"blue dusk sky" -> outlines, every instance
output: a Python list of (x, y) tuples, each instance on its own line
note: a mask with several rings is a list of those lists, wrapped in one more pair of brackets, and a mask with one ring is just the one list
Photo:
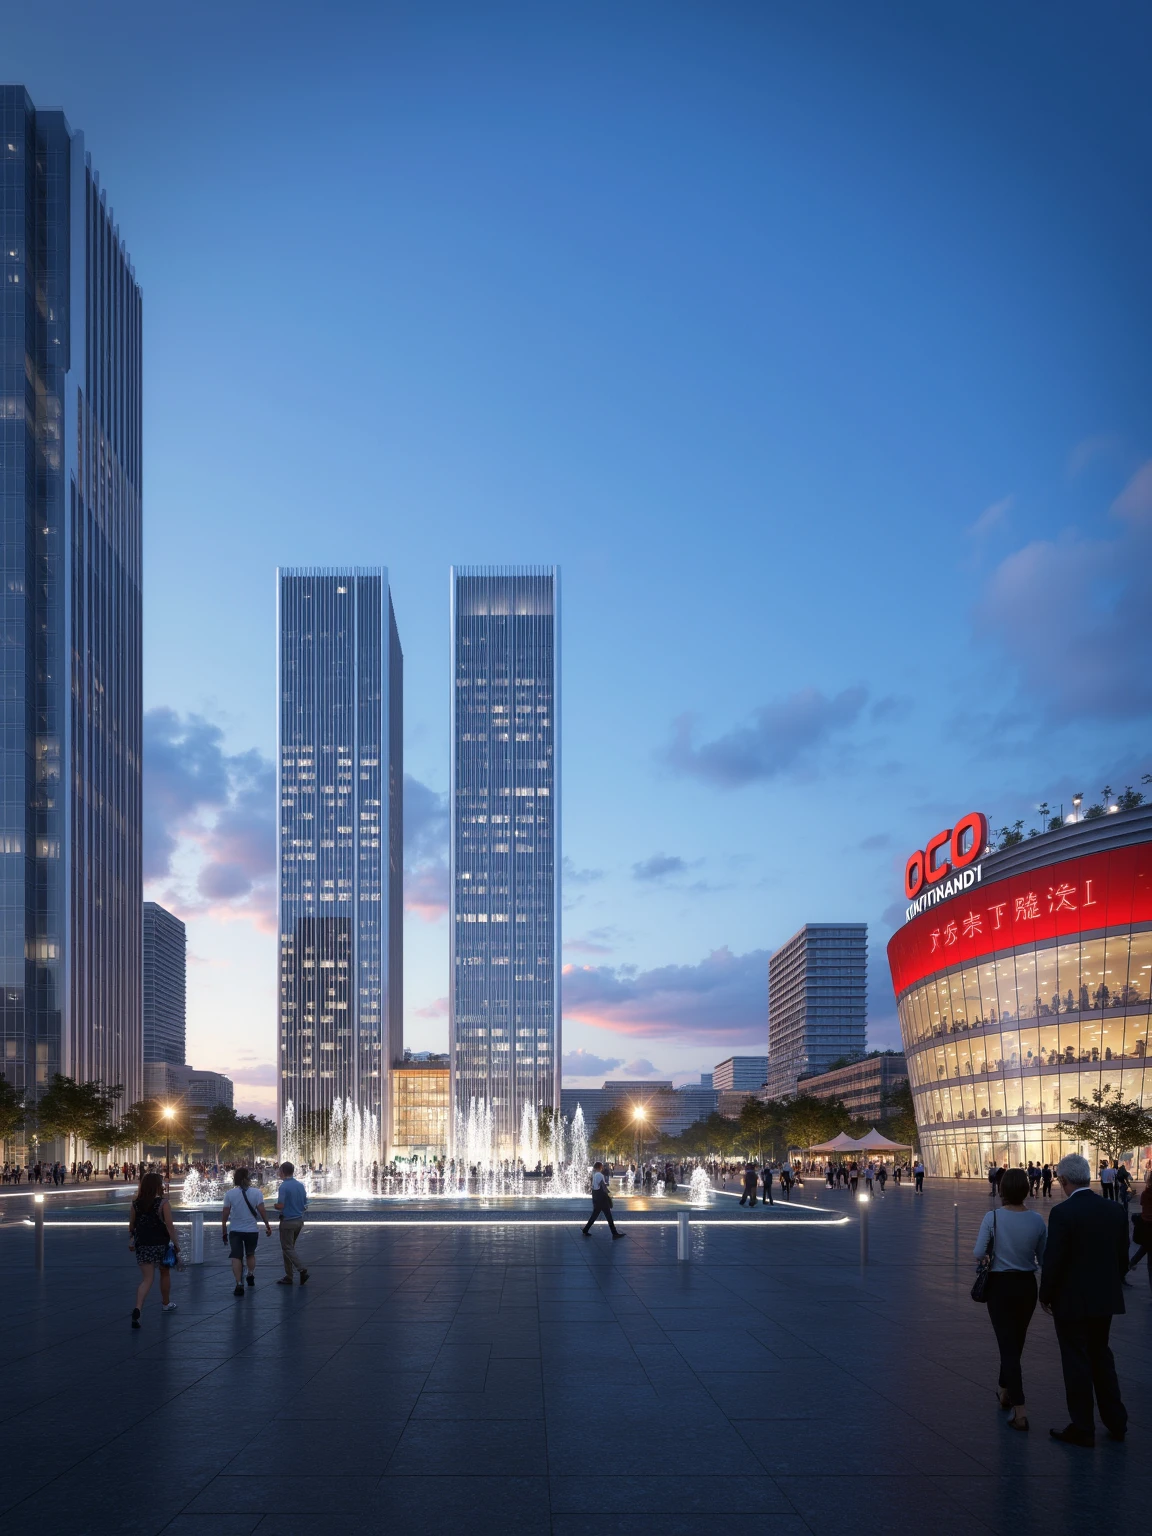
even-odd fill
[(39, 3), (6, 10), (2, 73), (83, 131), (144, 288), (146, 889), (189, 921), (189, 1060), (232, 1073), (243, 1106), (275, 1102), (274, 571), (277, 564), (387, 564), (406, 658), (407, 858), (406, 1041), (416, 1049), (446, 1046), (449, 563), (560, 563), (563, 586), (564, 1053), (567, 1083), (652, 1074), (688, 1080), (729, 1054), (765, 1051), (768, 954), (807, 920), (869, 923), (869, 1043), (899, 1044), (884, 947), (901, 914), (904, 857), (970, 808), (1000, 825), (1152, 770), (1152, 108), (1146, 80), (1152, 30), (1147, 6), (724, 3), (164, 5)]

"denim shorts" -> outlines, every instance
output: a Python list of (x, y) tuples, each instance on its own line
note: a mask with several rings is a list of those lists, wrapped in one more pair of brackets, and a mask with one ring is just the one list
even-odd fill
[(245, 1255), (255, 1255), (259, 1234), (255, 1231), (241, 1231), (229, 1230), (229, 1245), (230, 1257), (234, 1259), (240, 1259)]

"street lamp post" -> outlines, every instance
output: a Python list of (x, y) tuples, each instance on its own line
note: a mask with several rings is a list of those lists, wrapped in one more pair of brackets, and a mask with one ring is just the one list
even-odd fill
[(170, 1195), (170, 1141), (171, 1123), (174, 1112), (172, 1106), (166, 1106), (163, 1111), (165, 1120), (166, 1138), (165, 1177), (165, 1196)]
[(640, 1172), (642, 1148), (642, 1129), (646, 1111), (643, 1106), (637, 1105), (634, 1109), (634, 1122), (636, 1129), (636, 1156), (637, 1176)]

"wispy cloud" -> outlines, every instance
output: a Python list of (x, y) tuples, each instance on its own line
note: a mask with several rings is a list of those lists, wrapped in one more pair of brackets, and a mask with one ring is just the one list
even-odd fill
[(182, 916), (207, 915), (221, 919), (248, 918), (264, 931), (275, 929), (275, 772), (273, 762), (255, 749), (239, 753), (226, 752), (222, 728), (198, 714), (183, 716), (165, 706), (144, 712), (144, 876), (151, 890)]
[(405, 878), (405, 908), (429, 922), (439, 921), (449, 910), (449, 878), (448, 859), (449, 819), (448, 796), (432, 789), (413, 776), (405, 775), (404, 786)]
[(562, 1070), (565, 1077), (602, 1077), (622, 1065), (622, 1058), (603, 1057), (579, 1047), (565, 1053), (562, 1058)]
[(986, 506), (968, 529), (969, 536), (979, 540), (1003, 525), (1014, 504), (1014, 496), (1008, 495)]
[(688, 866), (684, 859), (678, 856), (656, 853), (647, 859), (632, 866), (632, 874), (637, 880), (650, 882), (662, 880), (670, 875), (687, 872)]
[(846, 731), (856, 722), (867, 699), (867, 689), (859, 684), (830, 697), (811, 687), (754, 710), (750, 720), (709, 742), (696, 746), (694, 716), (684, 715), (674, 723), (672, 741), (663, 754), (665, 762), (676, 772), (722, 788), (734, 788), (784, 775), (800, 779), (812, 779), (818, 770), (820, 754), (836, 734)]
[(604, 876), (604, 870), (596, 868), (578, 868), (569, 857), (565, 856), (562, 862), (562, 881), (564, 885), (587, 885), (600, 881)]
[(979, 631), (996, 637), (1029, 692), (1047, 702), (1052, 718), (1130, 720), (1152, 713), (1152, 611), (1147, 592), (1147, 573), (1152, 567), (1152, 464), (1150, 460), (1137, 471), (1111, 506), (1118, 529), (1113, 538), (1085, 538), (1071, 530), (1058, 540), (1036, 540), (1004, 559), (991, 576), (975, 615)]
[(767, 1034), (767, 950), (758, 950), (736, 956), (727, 947), (714, 951), (696, 965), (670, 965), (639, 972), (631, 967), (565, 965), (563, 976), (564, 1016), (624, 1035), (670, 1038), (691, 1043), (706, 1037), (733, 1044), (760, 1043)]

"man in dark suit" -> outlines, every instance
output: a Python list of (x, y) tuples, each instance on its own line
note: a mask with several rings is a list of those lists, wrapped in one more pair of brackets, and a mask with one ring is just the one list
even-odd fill
[(1112, 1316), (1125, 1312), (1122, 1284), (1128, 1261), (1128, 1236), (1122, 1208), (1091, 1190), (1091, 1168), (1086, 1158), (1072, 1153), (1059, 1161), (1055, 1174), (1066, 1198), (1051, 1211), (1039, 1291), (1040, 1306), (1054, 1317), (1071, 1421), (1064, 1430), (1051, 1429), (1052, 1438), (1088, 1448), (1095, 1445), (1093, 1390), (1101, 1417), (1112, 1440), (1124, 1440), (1128, 1414), (1122, 1402), (1109, 1340)]

